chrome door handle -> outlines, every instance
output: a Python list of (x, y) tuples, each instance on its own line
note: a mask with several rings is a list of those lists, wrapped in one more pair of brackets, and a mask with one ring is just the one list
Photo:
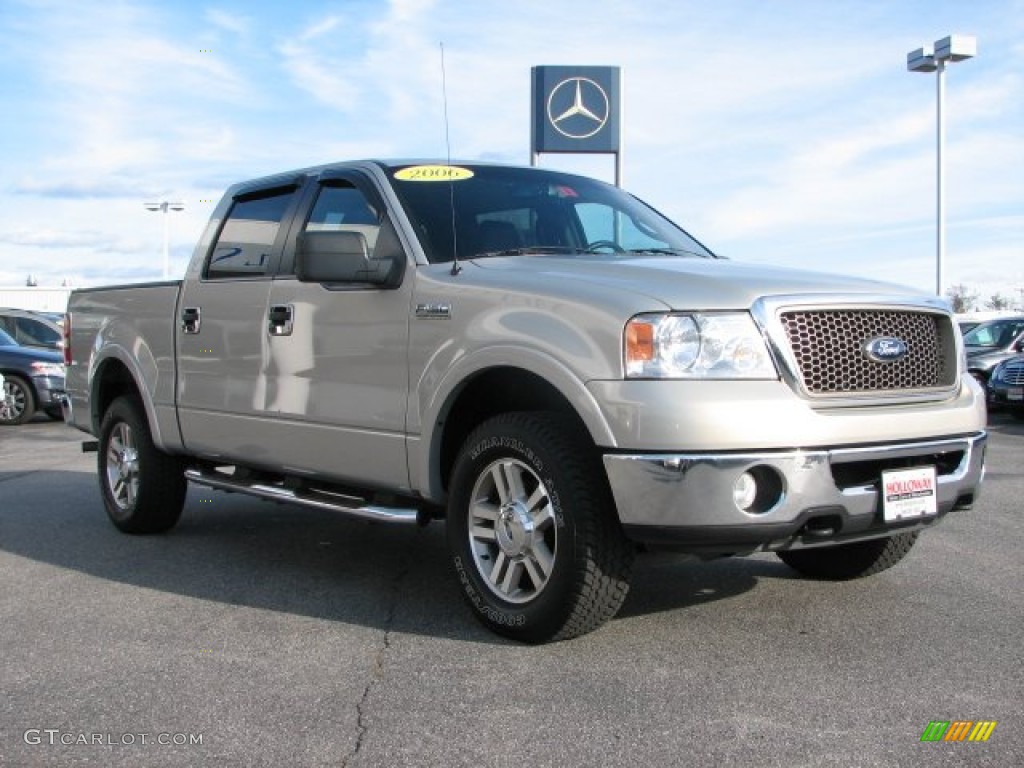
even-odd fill
[(268, 319), (268, 333), (272, 336), (286, 336), (291, 335), (293, 330), (294, 312), (293, 305), (275, 305), (270, 307)]
[(198, 334), (201, 326), (201, 312), (199, 307), (187, 307), (183, 309), (181, 317), (181, 328), (184, 334)]

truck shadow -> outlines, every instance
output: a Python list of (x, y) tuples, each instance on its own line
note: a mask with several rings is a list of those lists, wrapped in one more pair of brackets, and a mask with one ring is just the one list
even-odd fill
[[(192, 487), (181, 522), (168, 534), (153, 536), (122, 535), (110, 524), (100, 502), (93, 475), (81, 472), (39, 471), (26, 483), (23, 472), (0, 473), (0, 485), (6, 498), (0, 510), (0, 551), (119, 583), (221, 603), (282, 612), (379, 629), (485, 643), (505, 643), (476, 622), (465, 605), (448, 560), (443, 523), (423, 528), (368, 523), (290, 505), (281, 505)], [(762, 577), (784, 578), (792, 573), (780, 563), (753, 560), (703, 563), (661, 554), (637, 557), (631, 592), (619, 616), (630, 617), (677, 610), (735, 596), (754, 588)]]

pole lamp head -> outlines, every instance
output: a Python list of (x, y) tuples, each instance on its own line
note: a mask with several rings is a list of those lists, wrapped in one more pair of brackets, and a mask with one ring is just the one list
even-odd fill
[(932, 46), (925, 46), (907, 54), (907, 67), (908, 71), (917, 72), (933, 72), (937, 70), (937, 66)]
[(150, 211), (158, 211), (163, 210), (163, 204), (159, 203), (144, 203), (145, 208)]
[(977, 55), (977, 42), (975, 36), (961, 35), (951, 35), (935, 42), (934, 48), (934, 57), (938, 60), (945, 60), (956, 62), (972, 58)]

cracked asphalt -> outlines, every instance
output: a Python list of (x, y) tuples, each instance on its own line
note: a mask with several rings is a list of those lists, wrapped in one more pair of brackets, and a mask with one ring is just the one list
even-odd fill
[[(619, 617), (597, 632), (574, 641), (539, 647), (518, 646), (487, 633), (466, 610), (448, 566), (441, 524), (424, 529), (365, 524), (320, 512), (193, 488), (181, 523), (168, 536), (128, 537), (107, 522), (94, 478), (95, 456), (79, 453), (80, 434), (44, 419), (0, 432), (0, 766), (627, 766), (644, 765), (747, 766), (1024, 766), (1024, 623), (1022, 523), (1024, 423), (997, 414), (992, 417), (987, 483), (982, 501), (923, 536), (909, 557), (887, 573), (853, 583), (825, 584), (799, 579), (771, 555), (698, 564), (669, 554), (638, 559), (632, 591)], [(993, 720), (999, 723), (986, 743), (922, 743), (921, 734), (932, 720)]]

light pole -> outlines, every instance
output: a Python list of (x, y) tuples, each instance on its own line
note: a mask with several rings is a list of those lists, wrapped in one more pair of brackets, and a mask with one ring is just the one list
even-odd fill
[(184, 204), (179, 202), (173, 202), (164, 201), (157, 203), (145, 203), (145, 208), (150, 211), (159, 211), (163, 213), (163, 279), (169, 279), (169, 234), (168, 217), (169, 211), (182, 211), (184, 208)]
[(912, 72), (937, 73), (937, 142), (936, 146), (937, 160), (936, 191), (937, 226), (936, 245), (936, 294), (941, 297), (943, 293), (943, 267), (945, 256), (945, 218), (944, 173), (943, 161), (945, 138), (944, 109), (944, 94), (945, 90), (944, 75), (947, 62), (958, 62), (974, 57), (976, 53), (976, 37), (961, 35), (951, 35), (935, 42), (933, 46), (925, 46), (907, 54), (907, 69)]

